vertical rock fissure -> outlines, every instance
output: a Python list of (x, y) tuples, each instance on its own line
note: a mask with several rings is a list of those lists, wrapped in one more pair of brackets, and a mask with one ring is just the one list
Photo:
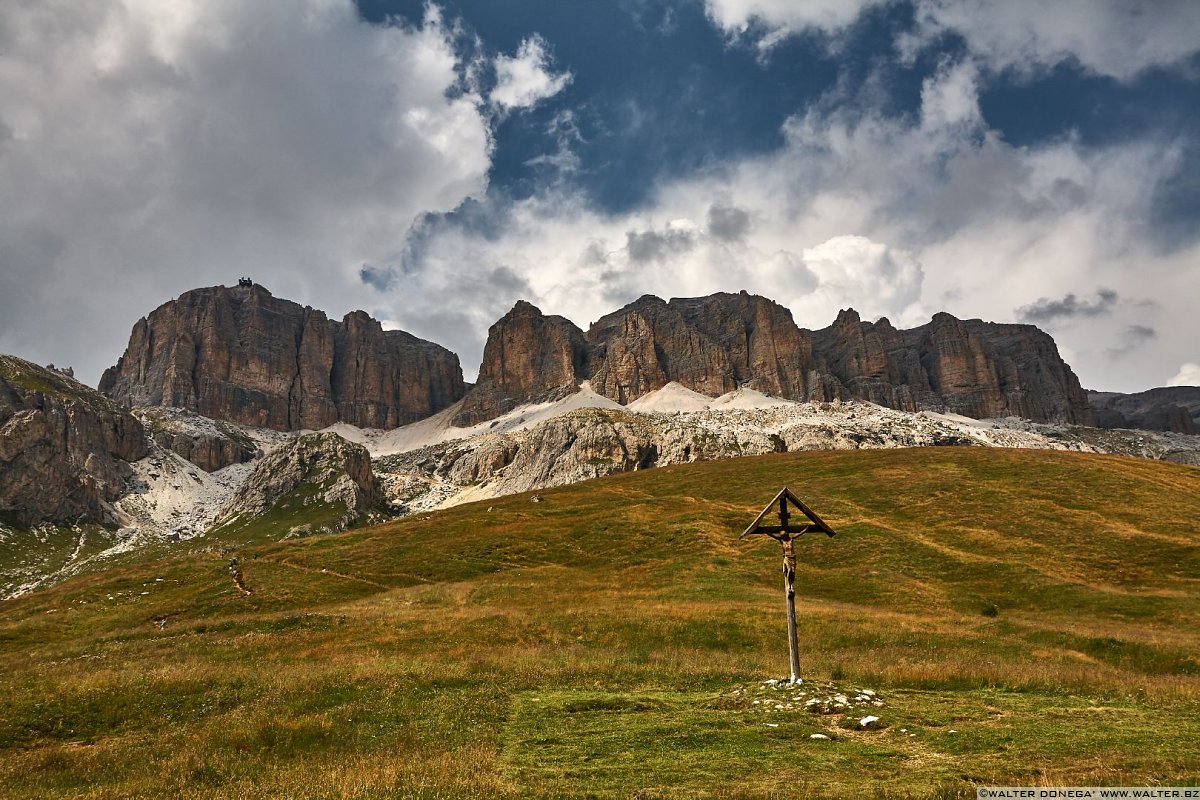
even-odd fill
[(295, 341), (294, 374), (289, 389), (287, 407), (287, 425), (290, 430), (297, 430), (303, 423), (302, 415), (299, 406), (303, 401), (303, 371), (302, 358), (304, 338), (308, 324), (308, 316), (311, 309), (305, 309), (305, 314), (301, 321)]

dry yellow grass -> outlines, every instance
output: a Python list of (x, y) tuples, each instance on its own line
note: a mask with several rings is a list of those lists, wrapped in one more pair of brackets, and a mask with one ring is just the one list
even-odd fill
[[(0, 607), (0, 794), (6, 797), (660, 797), (751, 797), (972, 796), (975, 783), (1182, 783), (1199, 781), (1200, 639), (1200, 469), (1070, 453), (941, 450), (795, 454), (656, 470), (543, 493), (543, 504), (520, 496), (363, 531), (246, 549), (240, 554), (251, 597), (235, 591), (222, 560), (185, 546), (178, 555), (79, 579)], [(803, 539), (797, 583), (802, 664), (807, 676), (845, 688), (871, 687), (885, 698), (883, 731), (856, 731), (846, 715), (819, 716), (796, 709), (761, 711), (747, 699), (786, 667), (777, 553), (772, 542), (736, 542), (736, 535), (783, 482), (792, 486), (840, 531), (837, 539)]]

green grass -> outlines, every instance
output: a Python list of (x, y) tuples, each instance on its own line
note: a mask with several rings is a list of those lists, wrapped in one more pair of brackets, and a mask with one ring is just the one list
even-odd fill
[(70, 565), (79, 563), (112, 546), (116, 540), (115, 532), (100, 525), (90, 524), (75, 527), (49, 524), (29, 528), (18, 526), (14, 520), (0, 518), (0, 598), (42, 576), (50, 576)]
[(261, 515), (248, 518), (237, 517), (209, 532), (209, 536), (225, 545), (242, 546), (254, 543), (274, 542), (288, 536), (307, 535), (315, 533), (327, 533), (337, 529), (337, 525), (348, 513), (344, 505), (323, 502), (323, 496), (329, 486), (310, 483), (303, 483), (295, 489), (279, 497), (271, 508)]
[[(973, 797), (975, 784), (1192, 784), (1200, 782), (1200, 530), (1200, 470), (1186, 466), (1072, 453), (932, 448), (920, 450), (799, 453), (656, 469), (539, 493), (544, 503), (519, 495), (333, 536), (244, 545), (236, 552), (250, 596), (233, 585), (225, 556), (180, 544), (174, 554), (77, 578), (0, 606), (0, 797), (864, 797)], [(805, 536), (798, 544), (797, 601), (804, 687), (774, 688), (761, 683), (787, 669), (778, 546), (766, 539), (737, 542), (737, 535), (784, 483), (836, 528), (839, 537)], [(875, 690), (885, 705), (809, 712), (806, 696)], [(880, 716), (883, 728), (863, 731), (856, 721), (868, 712)]]

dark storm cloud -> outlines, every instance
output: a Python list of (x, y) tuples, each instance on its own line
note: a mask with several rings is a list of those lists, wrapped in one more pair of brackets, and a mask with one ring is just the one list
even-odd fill
[(672, 256), (689, 251), (696, 245), (696, 233), (689, 230), (668, 229), (660, 232), (651, 230), (643, 232), (631, 231), (627, 233), (627, 248), (630, 262), (637, 264), (664, 260)]
[(484, 285), (488, 293), (493, 295), (498, 293), (513, 298), (513, 300), (526, 298), (532, 295), (533, 291), (528, 281), (507, 266), (501, 266), (493, 269), (484, 276)]
[(1156, 339), (1158, 335), (1156, 328), (1142, 325), (1129, 325), (1122, 331), (1120, 344), (1106, 350), (1107, 355), (1111, 358), (1121, 357)]
[(1153, 327), (1138, 325), (1133, 325), (1126, 328), (1126, 336), (1130, 341), (1140, 343), (1153, 339), (1157, 337), (1157, 331)]
[(742, 241), (750, 231), (750, 215), (748, 211), (734, 206), (727, 206), (715, 205), (709, 208), (707, 218), (707, 230), (710, 235), (719, 240), (729, 242)]
[(1178, 146), (1177, 166), (1174, 172), (1156, 187), (1152, 210), (1154, 227), (1160, 243), (1166, 250), (1190, 245), (1200, 238), (1200, 162), (1200, 84), (1193, 90), (1194, 118), (1191, 122), (1194, 138)]
[(365, 284), (381, 292), (389, 290), (394, 285), (395, 275), (391, 269), (369, 266), (365, 266), (359, 270), (360, 280)]
[(1036, 324), (1052, 323), (1061, 320), (1067, 320), (1079, 318), (1093, 318), (1109, 314), (1119, 299), (1116, 291), (1103, 288), (1097, 292), (1095, 301), (1081, 300), (1073, 293), (1069, 293), (1060, 299), (1041, 298), (1031, 304), (1018, 308), (1016, 312), (1018, 319), (1024, 322)]

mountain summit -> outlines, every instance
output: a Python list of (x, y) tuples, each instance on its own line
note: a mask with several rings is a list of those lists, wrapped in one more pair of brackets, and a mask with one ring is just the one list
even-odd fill
[(279, 430), (321, 429), (337, 422), (377, 428), (392, 428), (427, 417), (462, 398), (465, 388), (457, 355), (440, 346), (400, 331), (383, 331), (381, 324), (360, 310), (346, 315), (341, 322), (328, 320), (324, 312), (275, 297), (260, 284), (194, 289), (165, 304), (135, 324), (124, 356), (102, 376), (99, 389), (125, 406), (175, 406), (212, 418)]

